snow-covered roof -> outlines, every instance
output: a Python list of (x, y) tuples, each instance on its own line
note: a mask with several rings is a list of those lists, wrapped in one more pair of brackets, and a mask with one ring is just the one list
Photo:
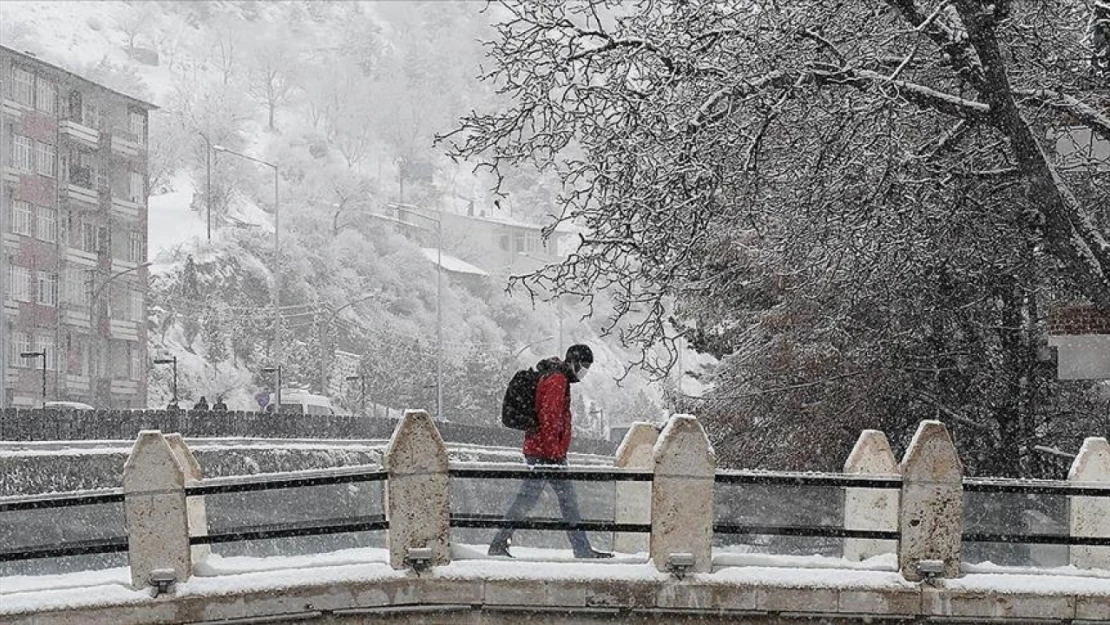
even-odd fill
[[(487, 272), (463, 260), (446, 253), (442, 253), (441, 265), (444, 270), (455, 273), (482, 276), (489, 276)], [(439, 251), (435, 248), (421, 248), (422, 252), (427, 259), (433, 263), (436, 263), (439, 256)]]

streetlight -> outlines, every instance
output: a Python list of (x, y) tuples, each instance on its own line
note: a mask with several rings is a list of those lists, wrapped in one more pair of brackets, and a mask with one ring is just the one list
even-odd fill
[(172, 364), (173, 378), (173, 397), (172, 402), (176, 407), (178, 403), (177, 368), (177, 359), (175, 355), (171, 358), (166, 358), (156, 359), (152, 362), (157, 365)]
[(360, 381), (360, 409), (362, 413), (360, 416), (366, 417), (365, 402), (366, 398), (365, 383), (365, 376), (361, 375), (357, 375), (355, 376), (348, 376), (344, 379), (349, 382), (356, 381)]
[(27, 352), (21, 352), (20, 356), (27, 359), (41, 357), (42, 359), (42, 376), (41, 387), (42, 399), (45, 407), (45, 405), (47, 394), (47, 351), (45, 347), (41, 351)]
[(211, 185), (212, 165), (212, 155), (213, 147), (207, 135), (202, 132), (198, 131), (198, 133), (204, 141), (206, 145), (206, 200), (207, 222), (207, 240), (211, 242), (212, 226), (212, 189)]
[(330, 327), (334, 320), (340, 312), (354, 305), (381, 295), (381, 291), (374, 291), (376, 292), (366, 293), (332, 311), (328, 318), (328, 321), (320, 328), (319, 345), (319, 378), (320, 392), (325, 393), (327, 385), (327, 369), (325, 366), (326, 352), (323, 337), (323, 332), (325, 327)]
[(238, 152), (217, 144), (210, 146), (212, 150), (218, 153), (222, 152), (231, 154), (272, 168), (274, 173), (274, 197), (275, 201), (274, 210), (274, 284), (272, 296), (272, 303), (274, 319), (274, 344), (273, 349), (274, 359), (279, 368), (282, 363), (281, 324), (279, 298), (281, 280), (280, 249), (280, 207), (279, 184), (279, 170), (278, 165)]
[[(431, 221), (436, 225), (437, 270), (436, 291), (437, 335), (436, 409), (436, 418), (443, 419), (442, 380), (443, 367), (442, 338), (443, 323), (442, 318), (442, 223), (441, 219), (425, 215), (414, 210), (407, 209), (398, 204), (398, 212), (404, 211), (405, 213)], [(371, 213), (372, 216), (378, 218), (409, 226), (414, 225), (391, 216)]]
[(264, 373), (276, 373), (277, 380), (276, 387), (276, 392), (275, 413), (280, 412), (282, 384), (282, 369), (281, 365), (274, 367), (267, 367), (260, 370)]
[[(99, 285), (92, 293), (89, 299), (89, 311), (90, 339), (92, 350), (92, 361), (96, 365), (97, 378), (100, 377), (99, 365), (100, 359), (100, 336), (97, 331), (97, 302), (107, 286), (116, 279), (122, 276), (150, 266), (153, 262), (149, 261), (112, 274)], [(94, 274), (89, 279), (90, 285), (94, 283), (95, 275), (95, 270), (88, 270)]]
[(532, 342), (525, 345), (515, 352), (514, 356), (514, 360), (522, 354), (526, 350), (531, 347), (547, 341), (549, 341), (555, 338), (554, 336), (548, 336)]

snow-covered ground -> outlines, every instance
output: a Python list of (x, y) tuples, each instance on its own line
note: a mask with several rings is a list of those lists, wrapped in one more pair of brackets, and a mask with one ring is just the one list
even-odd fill
[[(408, 573), (391, 569), (387, 549), (361, 548), (322, 554), (257, 558), (212, 556), (194, 567), (194, 577), (177, 586), (176, 596), (221, 595), (284, 589), (294, 586), (362, 582), (405, 578)], [(875, 557), (862, 563), (818, 556), (777, 556), (724, 552), (714, 558), (714, 573), (690, 576), (695, 580), (747, 586), (781, 586), (802, 588), (893, 590), (918, 588), (897, 574), (893, 555)], [(568, 550), (514, 548), (513, 561), (485, 557), (485, 545), (454, 544), (451, 564), (429, 573), (437, 578), (463, 580), (506, 579), (544, 581), (664, 581), (671, 576), (656, 570), (644, 554), (620, 554), (608, 561), (576, 561)], [(67, 574), (0, 578), (0, 614), (40, 609), (69, 609), (107, 604), (143, 603), (150, 600), (149, 591), (132, 591), (127, 567)], [(1068, 567), (1057, 569), (1009, 569), (991, 565), (965, 566), (964, 578), (940, 582), (947, 591), (1008, 594), (1073, 595), (1110, 597), (1110, 571), (1083, 571)]]

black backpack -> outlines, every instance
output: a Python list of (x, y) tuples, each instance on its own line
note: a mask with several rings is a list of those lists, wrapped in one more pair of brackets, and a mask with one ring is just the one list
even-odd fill
[(514, 429), (526, 431), (538, 430), (539, 422), (535, 407), (535, 396), (537, 384), (542, 375), (533, 368), (517, 371), (509, 382), (502, 405), (502, 422), (504, 426)]

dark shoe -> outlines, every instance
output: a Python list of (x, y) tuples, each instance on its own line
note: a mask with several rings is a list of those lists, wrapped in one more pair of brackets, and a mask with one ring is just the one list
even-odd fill
[(576, 554), (575, 557), (579, 559), (608, 559), (613, 558), (613, 554), (611, 553), (592, 549), (584, 554)]
[(490, 556), (502, 556), (512, 558), (512, 554), (508, 550), (508, 545), (502, 544), (490, 544), (487, 554)]

